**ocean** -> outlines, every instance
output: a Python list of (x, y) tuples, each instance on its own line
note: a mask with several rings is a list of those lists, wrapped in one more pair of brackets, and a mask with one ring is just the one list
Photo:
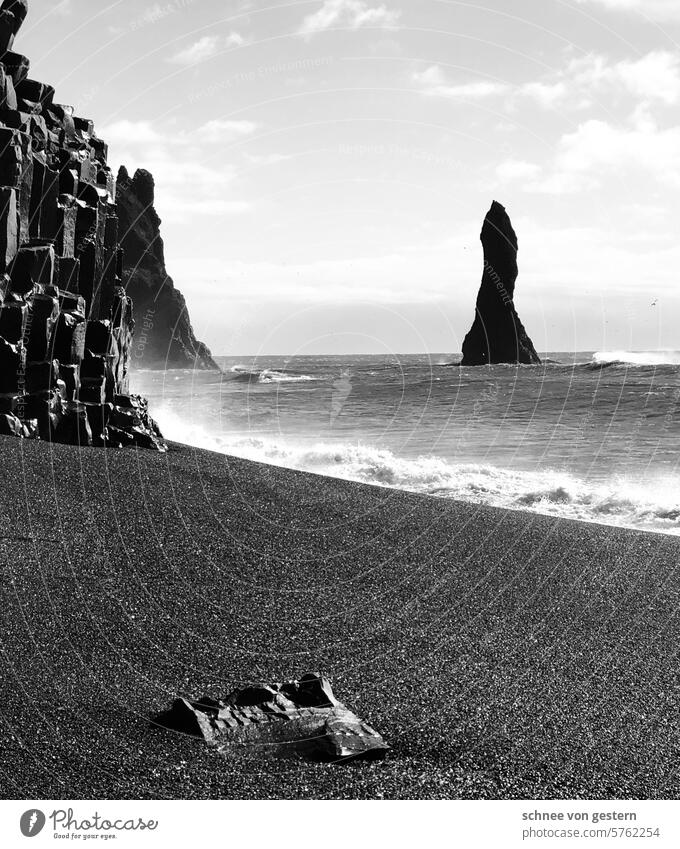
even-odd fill
[(549, 353), (543, 366), (459, 367), (460, 356), (441, 355), (218, 358), (223, 374), (192, 371), (135, 371), (132, 390), (148, 396), (152, 412), (168, 439), (244, 458), (335, 477), (458, 500), (668, 534), (680, 534), (679, 432), (680, 428), (680, 352)]

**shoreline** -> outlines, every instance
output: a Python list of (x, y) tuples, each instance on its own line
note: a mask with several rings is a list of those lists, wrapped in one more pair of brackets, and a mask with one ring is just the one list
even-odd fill
[(680, 541), (680, 529), (673, 532), (650, 528), (637, 527), (633, 525), (617, 524), (585, 518), (577, 518), (538, 511), (533, 511), (525, 508), (494, 505), (481, 501), (468, 501), (461, 498), (424, 492), (388, 484), (355, 480), (350, 478), (338, 477), (320, 472), (298, 469), (288, 466), (265, 462), (213, 450), (200, 448), (186, 443), (173, 443), (191, 450), (203, 450), (220, 456), (239, 460), (261, 466), (272, 466), (281, 469), (322, 478), (327, 480), (338, 481), (404, 493), (418, 497), (440, 501), (451, 502), (464, 507), (478, 507), (530, 516), (539, 516), (557, 521), (589, 525), (605, 528), (616, 529), (675, 538)]
[[(259, 464), (173, 443), (169, 453), (80, 449), (0, 438), (0, 461), (5, 469), (0, 526), (5, 614), (0, 765), (5, 798), (424, 798), (676, 798), (680, 792), (677, 764), (680, 723), (677, 665), (680, 542), (670, 536), (475, 505)], [(393, 749), (386, 762), (336, 767), (262, 758), (261, 753), (227, 759), (194, 742), (150, 728), (149, 719), (179, 695), (219, 695), (254, 681), (280, 681), (317, 670), (331, 678), (337, 697), (384, 736)]]
[[(347, 477), (336, 476), (319, 471), (298, 468), (268, 461), (255, 459), (231, 453), (227, 450), (223, 451), (171, 440), (175, 445), (191, 450), (205, 451), (217, 455), (263, 466), (271, 466), (288, 471), (320, 477), (327, 480), (342, 481), (360, 486), (365, 486), (405, 493), (416, 496), (454, 503), (472, 508), (479, 507), (541, 517), (558, 521), (565, 521), (605, 528), (611, 528), (680, 539), (680, 527), (673, 530), (666, 530), (637, 526), (633, 524), (620, 524), (581, 517), (563, 516), (553, 513), (480, 501), (467, 500), (453, 495), (443, 495), (427, 492), (421, 492), (416, 489), (373, 481), (362, 481)], [(517, 474), (532, 473), (528, 470), (508, 470), (497, 467), (489, 467), (500, 472), (511, 471)], [(555, 474), (562, 474), (573, 477), (572, 473), (549, 470)], [(414, 462), (430, 457), (418, 457)], [(365, 447), (357, 442), (357, 448)], [(432, 455), (432, 459), (440, 459), (436, 455)]]

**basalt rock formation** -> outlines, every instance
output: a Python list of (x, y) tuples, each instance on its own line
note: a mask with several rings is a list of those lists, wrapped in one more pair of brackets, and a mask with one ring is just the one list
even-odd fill
[(134, 302), (138, 316), (142, 322), (133, 360), (135, 365), (148, 368), (188, 368), (218, 370), (208, 348), (195, 337), (183, 295), (177, 290), (166, 269), (163, 240), (160, 233), (161, 220), (154, 207), (155, 180), (146, 170), (138, 170), (132, 179), (124, 167), (118, 172), (117, 191), (117, 209), (120, 239), (124, 254), (123, 280), (126, 291)]
[(96, 136), (92, 122), (76, 116), (73, 107), (56, 103), (53, 87), (29, 78), (29, 59), (10, 50), (28, 9), (27, 0), (5, 0), (0, 5), (0, 433), (86, 446), (134, 446), (165, 450), (164, 442), (143, 398), (129, 395), (129, 369), (134, 333), (133, 306), (123, 287), (123, 255), (119, 243), (115, 201), (116, 181), (107, 163), (108, 145)]
[(220, 701), (207, 696), (195, 703), (183, 698), (176, 699), (171, 708), (154, 719), (155, 724), (166, 729), (200, 738), (226, 752), (245, 747), (256, 747), (261, 751), (279, 755), (292, 754), (311, 760), (339, 763), (351, 760), (384, 758), (390, 748), (381, 736), (337, 700), (328, 681), (316, 674), (310, 674), (297, 681), (281, 684), (252, 686), (233, 693)]
[(484, 252), (484, 274), (477, 301), (475, 321), (464, 342), (462, 366), (469, 366), (497, 364), (540, 364), (540, 359), (515, 309), (514, 294), (518, 271), (517, 257), (518, 251), (518, 241), (506, 209), (495, 200), (485, 220), (481, 236)]

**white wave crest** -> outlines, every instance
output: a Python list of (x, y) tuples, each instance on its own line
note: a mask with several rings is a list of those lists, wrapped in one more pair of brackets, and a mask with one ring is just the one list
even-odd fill
[(593, 484), (564, 473), (552, 471), (529, 472), (474, 465), (456, 464), (434, 456), (403, 458), (388, 450), (362, 445), (323, 443), (303, 445), (268, 439), (228, 435), (216, 436), (199, 426), (188, 425), (169, 411), (160, 410), (158, 420), (168, 439), (221, 453), (268, 464), (349, 480), (462, 501), (595, 523), (680, 535), (680, 486), (668, 481), (660, 482), (659, 487), (642, 487), (617, 479), (605, 484)]
[(680, 351), (664, 351), (632, 352), (620, 350), (619, 351), (599, 352), (594, 354), (593, 363), (597, 365), (612, 365), (616, 364), (636, 366), (675, 365), (680, 365)]
[(292, 374), (282, 371), (269, 369), (257, 370), (250, 370), (242, 366), (233, 366), (229, 372), (237, 378), (243, 379), (253, 383), (265, 384), (274, 383), (295, 383), (312, 382), (319, 379), (309, 375)]

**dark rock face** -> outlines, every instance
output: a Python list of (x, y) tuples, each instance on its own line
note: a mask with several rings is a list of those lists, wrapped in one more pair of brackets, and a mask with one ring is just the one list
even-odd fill
[(194, 703), (182, 698), (176, 700), (168, 711), (156, 717), (154, 723), (164, 728), (200, 738), (226, 751), (238, 747), (250, 746), (278, 754), (298, 755), (310, 760), (339, 763), (357, 759), (378, 759), (385, 756), (390, 748), (378, 733), (352, 713), (336, 698), (328, 681), (318, 675), (310, 674), (297, 681), (284, 684), (257, 685), (232, 693), (224, 701), (206, 697)]
[(118, 175), (117, 205), (121, 243), (124, 253), (123, 277), (127, 293), (135, 303), (137, 315), (143, 320), (134, 355), (134, 364), (145, 368), (189, 368), (219, 370), (207, 347), (196, 339), (183, 295), (176, 289), (166, 270), (163, 239), (160, 234), (161, 221), (154, 207), (155, 186), (153, 176), (145, 170), (138, 170), (131, 180), (126, 168), (121, 168)]
[(0, 433), (85, 446), (133, 446), (165, 450), (165, 444), (144, 399), (129, 394), (129, 371), (135, 326), (131, 301), (122, 285), (123, 261), (115, 205), (116, 181), (107, 163), (108, 146), (96, 136), (92, 122), (75, 116), (73, 107), (56, 104), (53, 87), (28, 78), (30, 64), (27, 58), (9, 51), (28, 10), (27, 0), (5, 0), (0, 7), (0, 281)]
[(473, 325), (464, 342), (462, 365), (467, 366), (498, 364), (541, 364), (533, 344), (519, 318), (514, 305), (514, 294), (518, 271), (517, 259), (518, 249), (518, 240), (506, 210), (502, 205), (494, 201), (484, 223), (481, 238), (484, 250), (484, 274), (476, 306), (477, 314)]
[(18, 31), (25, 19), (28, 11), (28, 0), (4, 0), (0, 8), (0, 49), (3, 53), (11, 49), (16, 35)]

